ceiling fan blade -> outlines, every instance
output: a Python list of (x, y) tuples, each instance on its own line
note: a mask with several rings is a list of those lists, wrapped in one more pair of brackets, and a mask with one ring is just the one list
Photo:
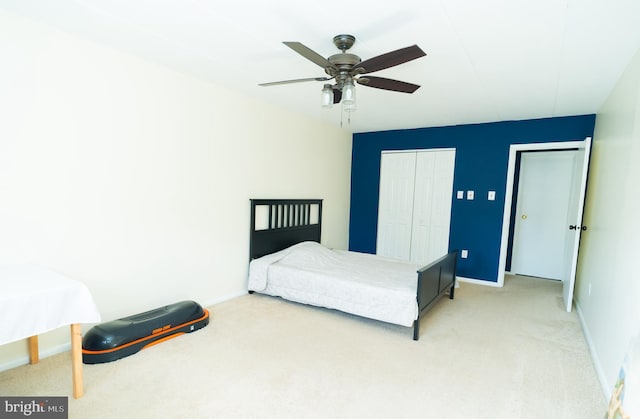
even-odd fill
[(401, 64), (424, 56), (427, 54), (416, 45), (412, 46), (400, 49), (368, 59), (355, 66), (351, 73), (354, 74), (362, 74), (374, 72)]
[(304, 82), (313, 81), (325, 81), (330, 80), (333, 78), (331, 77), (317, 77), (315, 78), (311, 78), (295, 79), (289, 80), (279, 81), (264, 83), (259, 84), (259, 86), (267, 87), (268, 86), (287, 84)]
[(371, 76), (363, 76), (357, 79), (357, 83), (366, 86), (380, 89), (393, 91), (407, 93), (413, 93), (421, 86), (414, 84), (400, 81), (386, 78)]
[(330, 62), (328, 60), (306, 46), (299, 42), (283, 42), (284, 44), (292, 49), (304, 57), (313, 62), (324, 69), (331, 68), (335, 69), (337, 72), (337, 68)]

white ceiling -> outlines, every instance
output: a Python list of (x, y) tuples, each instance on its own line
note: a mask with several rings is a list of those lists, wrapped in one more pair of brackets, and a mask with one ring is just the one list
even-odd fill
[(0, 8), (44, 22), (75, 34), (212, 82), (339, 126), (341, 118), (339, 106), (328, 110), (319, 107), (322, 81), (259, 88), (258, 83), (290, 79), (325, 76), (323, 70), (284, 45), (281, 41), (298, 41), (325, 57), (338, 52), (331, 41), (334, 35), (348, 33), (356, 36), (357, 42), (350, 51), (365, 59), (416, 43), (427, 53), (426, 57), (372, 74), (418, 84), (423, 86), (412, 95), (357, 86), (358, 108), (344, 128), (357, 132), (596, 113), (634, 54), (640, 49), (640, 0), (371, 0), (367, 2), (312, 2), (301, 0), (242, 0), (228, 1), (194, 0), (0, 0)]

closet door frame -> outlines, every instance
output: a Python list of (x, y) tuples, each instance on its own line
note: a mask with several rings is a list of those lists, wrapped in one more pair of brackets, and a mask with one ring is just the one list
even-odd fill
[[(416, 178), (418, 171), (419, 153), (425, 153), (450, 152), (453, 162), (448, 162), (446, 167), (450, 167), (450, 190), (445, 194), (440, 191), (436, 193), (439, 197), (446, 200), (444, 207), (446, 213), (443, 219), (446, 236), (446, 246), (448, 248), (451, 207), (453, 195), (453, 178), (455, 171), (455, 148), (435, 148), (431, 149), (395, 150), (385, 150), (381, 151), (380, 168), (380, 186), (378, 200), (378, 230), (376, 240), (376, 253), (385, 256), (414, 261), (418, 263), (429, 262), (420, 260), (421, 259), (411, 247), (415, 247), (416, 241), (412, 236), (416, 230), (417, 217), (432, 216), (431, 206), (427, 214), (416, 214), (416, 187), (419, 183)], [(398, 185), (390, 185), (389, 179), (385, 177), (385, 160), (384, 155), (403, 154), (407, 155), (406, 160), (413, 165), (404, 175), (412, 174), (413, 178), (410, 202), (410, 208), (392, 208), (399, 203), (393, 200), (386, 202), (385, 198), (389, 199), (389, 196), (396, 196), (398, 191), (389, 191), (390, 186), (399, 189)], [(436, 172), (435, 167), (442, 162), (437, 160), (434, 166), (434, 181), (442, 177)], [(394, 241), (405, 240), (405, 244), (393, 245), (388, 242), (390, 237)], [(400, 213), (402, 218), (396, 221), (392, 218)], [(401, 230), (393, 231), (395, 225), (401, 225)], [(407, 233), (407, 217), (410, 217), (410, 225)], [(390, 220), (386, 219), (389, 212), (393, 212)], [(402, 198), (403, 205), (407, 205), (406, 199)], [(400, 187), (405, 188), (403, 180)], [(426, 246), (428, 250), (434, 246)], [(443, 212), (441, 207), (439, 212)]]

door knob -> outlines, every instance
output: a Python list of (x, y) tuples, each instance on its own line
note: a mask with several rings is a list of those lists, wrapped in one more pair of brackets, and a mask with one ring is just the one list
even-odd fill
[(521, 217), (522, 220), (526, 220), (528, 218), (526, 214), (523, 214)]

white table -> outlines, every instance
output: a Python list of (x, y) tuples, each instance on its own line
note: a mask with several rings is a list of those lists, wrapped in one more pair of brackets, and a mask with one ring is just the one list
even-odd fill
[(2, 325), (0, 329), (0, 345), (28, 338), (31, 364), (39, 362), (38, 345), (38, 335), (70, 324), (71, 332), (71, 342), (73, 393), (75, 399), (83, 396), (82, 368), (82, 340), (80, 323), (95, 323), (101, 320), (97, 307), (87, 287), (82, 283), (46, 269), (28, 265), (0, 265), (0, 321)]

